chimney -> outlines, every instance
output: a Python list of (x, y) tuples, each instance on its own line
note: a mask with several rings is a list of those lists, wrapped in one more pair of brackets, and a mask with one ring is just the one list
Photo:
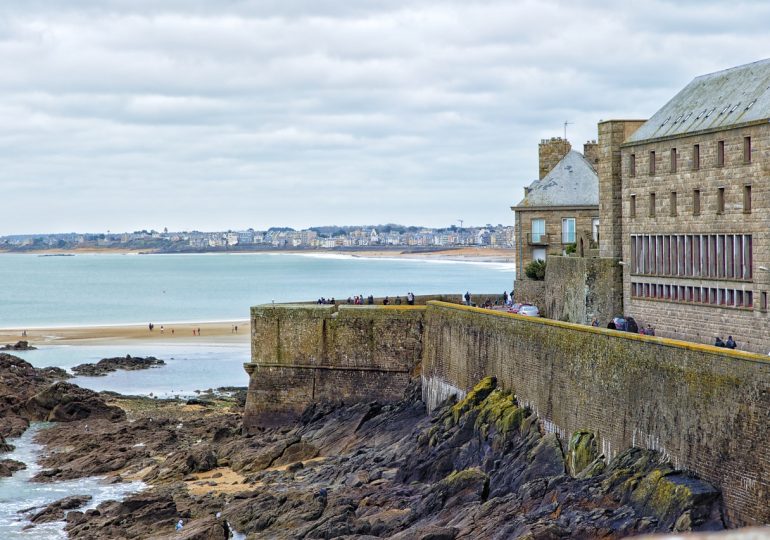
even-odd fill
[(550, 139), (542, 139), (539, 145), (539, 178), (541, 179), (547, 175), (571, 149), (570, 143), (566, 140), (559, 137), (553, 137)]
[(596, 140), (591, 140), (584, 143), (583, 148), (583, 154), (585, 159), (596, 169), (598, 168), (599, 156), (599, 146)]

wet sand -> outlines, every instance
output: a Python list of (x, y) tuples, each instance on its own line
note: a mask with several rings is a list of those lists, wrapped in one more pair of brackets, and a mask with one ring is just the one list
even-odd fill
[[(33, 346), (58, 344), (79, 345), (99, 345), (133, 343), (139, 341), (163, 344), (230, 344), (249, 343), (249, 324), (247, 320), (240, 321), (163, 324), (163, 331), (160, 323), (156, 323), (153, 331), (149, 331), (147, 324), (82, 327), (39, 328), (26, 330), (26, 337), (21, 336), (24, 329), (19, 328), (7, 329), (0, 329), (0, 345), (13, 344), (20, 340), (27, 340)], [(234, 332), (236, 325), (239, 332)], [(201, 335), (196, 335), (199, 328)]]

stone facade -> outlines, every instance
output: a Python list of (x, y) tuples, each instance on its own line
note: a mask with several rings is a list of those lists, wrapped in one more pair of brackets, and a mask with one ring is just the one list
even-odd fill
[(484, 376), (495, 375), (502, 387), (514, 391), (519, 402), (530, 406), (539, 417), (544, 430), (566, 438), (579, 429), (595, 433), (602, 453), (608, 460), (630, 446), (659, 450), (677, 467), (694, 472), (722, 490), (728, 522), (734, 525), (770, 523), (770, 454), (764, 450), (770, 437), (768, 414), (770, 407), (770, 364), (766, 357), (743, 352), (599, 328), (435, 302), (426, 311), (422, 370), (424, 398), (430, 409), (452, 393), (462, 396)]
[[(712, 130), (621, 145), (623, 168), (623, 220), (624, 300), (627, 314), (656, 328), (657, 334), (713, 344), (715, 336), (733, 335), (742, 349), (765, 353), (770, 352), (770, 334), (768, 330), (767, 296), (770, 289), (770, 192), (766, 181), (770, 167), (770, 126), (764, 122), (737, 128)], [(744, 160), (744, 143), (750, 139), (750, 160)]]
[(599, 215), (601, 216), (599, 228), (599, 256), (620, 260), (622, 256), (622, 201), (621, 154), (620, 145), (635, 131), (643, 124), (645, 120), (611, 120), (598, 123), (599, 146), (598, 151), (599, 162), (597, 170), (599, 181)]
[[(524, 209), (516, 206), (515, 225), (514, 232), (517, 244), (516, 269), (521, 278), (525, 279), (524, 268), (543, 252), (546, 257), (557, 255), (562, 255), (567, 245), (571, 243), (577, 243), (581, 233), (591, 234), (593, 220), (598, 219), (598, 209), (593, 206), (561, 206), (557, 207)], [(575, 219), (575, 231), (574, 242), (569, 242), (570, 238), (562, 238), (562, 219)], [(532, 220), (541, 219), (545, 221), (545, 234), (532, 235)], [(584, 252), (592, 248), (593, 244), (584, 247)]]
[(539, 179), (544, 178), (571, 149), (571, 144), (566, 140), (559, 137), (554, 137), (550, 139), (543, 139), (539, 144)]

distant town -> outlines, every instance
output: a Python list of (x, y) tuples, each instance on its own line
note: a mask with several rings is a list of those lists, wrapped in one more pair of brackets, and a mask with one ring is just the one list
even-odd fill
[(513, 246), (513, 226), (493, 225), (488, 224), (482, 227), (467, 227), (429, 228), (388, 224), (375, 226), (325, 226), (299, 230), (283, 227), (275, 227), (263, 231), (251, 229), (209, 232), (195, 231), (172, 232), (168, 231), (145, 230), (126, 233), (87, 233), (29, 234), (0, 236), (0, 251), (13, 252), (95, 249), (135, 250), (159, 253), (201, 252), (216, 251), (252, 251), (278, 249), (350, 249), (373, 248), (426, 250), (484, 246), (505, 248)]

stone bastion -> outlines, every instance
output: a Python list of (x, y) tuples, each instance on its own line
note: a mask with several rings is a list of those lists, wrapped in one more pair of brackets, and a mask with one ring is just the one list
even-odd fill
[(733, 525), (770, 524), (770, 363), (765, 356), (704, 345), (518, 315), (431, 300), (424, 306), (378, 306), (264, 305), (251, 308), (252, 359), (245, 367), (251, 378), (243, 424), (246, 432), (296, 419), (312, 402), (395, 401), (401, 398), (411, 378), (422, 377), (423, 398), (429, 410), (451, 395), (462, 396), (485, 376), (495, 376), (503, 388), (514, 391), (519, 401), (538, 413), (542, 429), (565, 438), (580, 430), (594, 433), (607, 460), (630, 446), (659, 450), (677, 467), (694, 473), (721, 488), (728, 522)]

